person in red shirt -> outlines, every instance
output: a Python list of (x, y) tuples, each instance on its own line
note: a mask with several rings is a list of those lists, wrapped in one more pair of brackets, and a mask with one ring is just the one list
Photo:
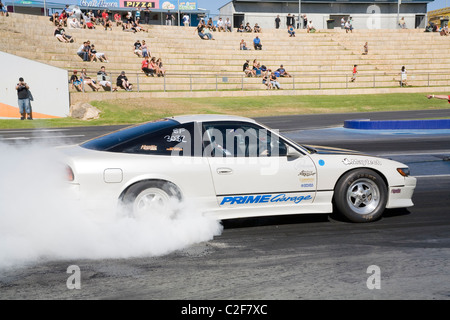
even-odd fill
[(434, 95), (427, 95), (427, 98), (430, 99), (434, 98), (443, 100), (447, 100), (449, 104), (450, 102), (450, 95), (436, 95), (432, 94)]
[(354, 82), (356, 79), (356, 75), (358, 71), (357, 70), (357, 65), (354, 65), (352, 73), (352, 77), (350, 81), (350, 82)]
[(110, 30), (112, 30), (112, 23), (109, 19), (109, 16), (106, 10), (103, 10), (102, 15), (103, 23), (103, 27), (104, 25), (105, 31), (106, 31), (109, 26)]
[(141, 69), (146, 75), (147, 76), (154, 76), (154, 74), (155, 70), (150, 68), (149, 67), (149, 58), (147, 55), (142, 62), (142, 66)]

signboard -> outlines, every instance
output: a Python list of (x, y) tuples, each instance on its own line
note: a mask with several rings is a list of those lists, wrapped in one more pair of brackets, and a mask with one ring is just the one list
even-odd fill
[(179, 2), (179, 10), (192, 10), (192, 11), (197, 9), (197, 5), (196, 1), (181, 1), (183, 2)]
[[(179, 4), (179, 10), (190, 11), (197, 10), (197, 1), (189, 1), (167, 0), (143, 0), (139, 1), (131, 0), (79, 0), (79, 6), (84, 7), (96, 7), (113, 9), (116, 8), (146, 8), (153, 9), (174, 10), (178, 10), (178, 2)], [(21, 1), (29, 1), (27, 0), (18, 0)]]
[(121, 7), (124, 8), (142, 8), (155, 9), (159, 9), (159, 0), (148, 0), (140, 1), (124, 0), (120, 0)]
[(120, 7), (119, 2), (119, 0), (80, 0), (79, 5), (82, 7), (92, 7), (111, 8), (118, 8)]

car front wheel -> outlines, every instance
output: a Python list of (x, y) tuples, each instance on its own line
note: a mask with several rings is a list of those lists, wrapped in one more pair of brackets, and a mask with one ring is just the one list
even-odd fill
[(368, 222), (376, 220), (380, 218), (384, 212), (387, 201), (387, 188), (386, 184), (379, 174), (371, 170), (365, 169), (357, 169), (346, 174), (340, 178), (336, 186), (334, 196), (334, 202), (337, 210), (346, 218), (353, 222)]

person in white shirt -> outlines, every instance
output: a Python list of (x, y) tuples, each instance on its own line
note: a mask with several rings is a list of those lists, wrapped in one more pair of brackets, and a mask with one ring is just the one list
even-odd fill
[(316, 29), (315, 28), (313, 25), (312, 21), (311, 20), (308, 22), (307, 29), (307, 33), (314, 32), (315, 32)]
[(81, 28), (81, 24), (79, 22), (76, 18), (73, 18), (69, 23), (69, 28)]
[(183, 16), (183, 20), (184, 26), (188, 27), (190, 25), (189, 16), (190, 15), (186, 14)]
[(217, 28), (219, 32), (222, 31), (227, 31), (224, 28), (224, 23), (222, 19), (223, 18), (219, 18), (219, 20), (217, 22)]

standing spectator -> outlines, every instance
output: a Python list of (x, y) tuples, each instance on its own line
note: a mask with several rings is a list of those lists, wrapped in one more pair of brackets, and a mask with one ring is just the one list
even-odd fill
[(190, 18), (188, 14), (186, 12), (183, 17), (183, 23), (185, 27), (189, 27), (190, 25)]
[(240, 50), (248, 50), (247, 45), (246, 47), (246, 43), (243, 38), (242, 40), (241, 38), (240, 46)]
[(286, 18), (286, 26), (288, 27), (292, 25), (293, 25), (293, 20), (291, 14), (289, 13)]
[(367, 41), (364, 45), (364, 52), (361, 54), (366, 55), (368, 54), (368, 43)]
[(149, 24), (150, 16), (150, 11), (148, 7), (147, 6), (144, 10), (143, 14), (144, 16), (144, 22), (145, 24)]
[(29, 87), (27, 83), (25, 83), (23, 78), (21, 77), (20, 77), (15, 89), (17, 90), (19, 111), (21, 115), (21, 120), (24, 120), (28, 114), (27, 120), (32, 120), (31, 108), (30, 97)]
[(296, 19), (294, 14), (292, 17), (292, 25), (295, 30), (296, 27)]
[(256, 50), (262, 50), (262, 46), (260, 38), (257, 36), (256, 36), (253, 41), (255, 51)]
[(352, 76), (350, 82), (354, 82), (356, 79), (357, 73), (358, 73), (357, 69), (357, 65), (355, 64), (352, 71)]
[(117, 87), (119, 87), (127, 91), (132, 91), (132, 85), (129, 81), (125, 74), (125, 70), (124, 72), (123, 70), (117, 78), (116, 83)]
[(346, 22), (345, 17), (342, 17), (340, 22), (341, 24), (341, 29), (344, 29), (345, 28), (345, 24)]
[(275, 25), (276, 29), (279, 29), (280, 28), (280, 24), (281, 20), (279, 15), (277, 15), (277, 17), (275, 19)]
[(142, 57), (151, 57), (151, 53), (149, 51), (148, 46), (145, 40), (142, 40), (142, 47), (141, 45), (142, 53)]
[(253, 28), (255, 33), (261, 33), (262, 29), (261, 28), (258, 24), (259, 23), (255, 23), (254, 28)]
[(400, 87), (407, 86), (407, 74), (405, 66), (402, 66), (401, 71), (401, 76)]
[(74, 87), (77, 91), (82, 91), (82, 83), (80, 79), (79, 79), (77, 75), (77, 71), (75, 70), (74, 70), (72, 75), (70, 79), (70, 83), (73, 90)]
[(103, 87), (105, 91), (109, 91), (110, 90), (115, 91), (118, 89), (113, 88), (110, 80), (110, 76), (106, 73), (105, 68), (105, 66), (101, 66), (100, 72), (99, 70), (97, 73), (97, 79), (99, 84)]
[(138, 7), (135, 14), (135, 21), (140, 22), (141, 18), (141, 11), (140, 7)]
[(173, 22), (175, 19), (174, 15), (170, 12), (170, 9), (167, 13), (166, 18), (166, 24), (167, 26), (171, 26)]
[(140, 40), (137, 40), (134, 44), (134, 52), (138, 57), (142, 57), (142, 48), (141, 50), (142, 44), (141, 45)]
[(307, 28), (308, 20), (306, 14), (304, 14), (303, 17), (303, 29), (306, 29)]

